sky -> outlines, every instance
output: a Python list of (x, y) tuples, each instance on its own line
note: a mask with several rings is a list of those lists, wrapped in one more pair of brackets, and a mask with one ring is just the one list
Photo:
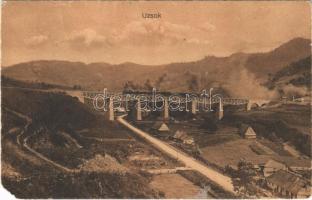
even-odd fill
[[(126, 62), (132, 62), (151, 65), (178, 62), (195, 61), (209, 55), (226, 56), (239, 52), (262, 52), (269, 51), (286, 42), (296, 37), (310, 38), (311, 24), (310, 6), (308, 2), (290, 2), (286, 1), (268, 2), (262, 1), (258, 2), (238, 1), (231, 2), (227, 1), (215, 2), (184, 1), (176, 2), (119, 2), (85, 1), (67, 2), (61, 1), (41, 2), (28, 1), (20, 2), (2, 2), (2, 66), (8, 66), (13, 64), (35, 60), (60, 60), (79, 61), (87, 63), (98, 62), (105, 62), (114, 64)], [(152, 19), (142, 18), (142, 13), (160, 13), (162, 18)]]

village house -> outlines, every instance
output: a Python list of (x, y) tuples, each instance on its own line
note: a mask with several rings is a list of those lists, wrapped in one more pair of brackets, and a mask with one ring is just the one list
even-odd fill
[(177, 130), (174, 135), (173, 138), (176, 140), (183, 142), (184, 144), (193, 145), (195, 144), (194, 140), (191, 136), (187, 135), (187, 133), (185, 131), (181, 130)]
[(311, 171), (311, 161), (308, 159), (300, 159), (292, 157), (286, 156), (282, 156), (284, 157), (280, 157), (281, 162), (282, 162), (291, 170), (295, 172), (300, 171)]
[(160, 132), (166, 132), (170, 130), (168, 126), (167, 127), (166, 123), (162, 122), (156, 122), (153, 126), (152, 128), (155, 130), (159, 131)]
[(262, 172), (264, 168), (264, 166), (271, 158), (270, 156), (264, 155), (257, 155), (259, 156), (250, 157), (247, 159), (246, 160), (246, 161), (251, 163), (252, 164), (254, 169)]
[(251, 126), (245, 125), (247, 124), (242, 124), (240, 128), (240, 134), (243, 138), (248, 139), (256, 139), (256, 133)]
[(306, 198), (310, 196), (311, 194), (311, 187), (308, 182), (304, 180), (292, 173), (288, 172), (284, 170), (279, 170), (270, 176), (266, 178), (268, 187), (272, 189), (274, 193), (278, 195), (278, 196), (290, 198)]
[(288, 101), (288, 97), (284, 96), (282, 98), (281, 96), (281, 100), (285, 105)]
[(267, 177), (280, 170), (287, 170), (287, 166), (284, 164), (280, 162), (270, 159), (271, 160), (269, 160), (264, 164), (263, 169), (263, 173), (265, 177)]
[(152, 128), (152, 133), (159, 137), (164, 138), (168, 138), (169, 136), (170, 130), (166, 123), (165, 123), (161, 121), (156, 121), (152, 127), (151, 130)]

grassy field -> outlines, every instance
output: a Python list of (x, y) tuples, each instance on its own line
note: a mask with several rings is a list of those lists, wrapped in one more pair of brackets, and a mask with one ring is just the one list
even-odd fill
[(178, 174), (160, 174), (162, 175), (158, 175), (154, 176), (150, 184), (152, 188), (155, 188), (164, 193), (164, 198), (179, 198), (177, 199), (184, 198), (195, 198), (199, 195), (200, 191), (200, 187), (199, 187), (195, 185), (191, 182), (180, 175)]
[(103, 138), (129, 139), (132, 138), (129, 134), (129, 131), (125, 129), (126, 128), (120, 126), (116, 123), (112, 123), (111, 125), (111, 129), (108, 129), (103, 126), (104, 127), (90, 127), (89, 129), (85, 129), (76, 131), (77, 132), (82, 136), (84, 137)]
[(259, 155), (253, 151), (250, 147), (254, 145), (255, 141), (251, 140), (239, 139), (235, 139), (237, 140), (226, 142), (221, 144), (209, 146), (202, 148), (202, 156), (206, 159), (216, 164), (221, 167), (225, 167), (227, 165), (237, 166), (238, 162), (242, 159), (251, 160), (257, 163), (266, 162), (264, 161), (269, 160), (271, 156), (265, 155)]
[(308, 105), (299, 105), (288, 104), (277, 107), (264, 109), (247, 112), (232, 113), (224, 118), (224, 122), (237, 126), (243, 123), (252, 126), (253, 128), (259, 136), (266, 138), (275, 143), (289, 142), (292, 145), (299, 151), (307, 156), (311, 157), (311, 114), (311, 107)]

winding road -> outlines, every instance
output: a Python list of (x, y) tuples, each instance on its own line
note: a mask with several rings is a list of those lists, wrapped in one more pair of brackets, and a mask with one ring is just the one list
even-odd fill
[(76, 173), (80, 171), (79, 169), (71, 169), (57, 163), (49, 159), (40, 153), (31, 148), (27, 143), (28, 140), (30, 136), (26, 136), (22, 142), (21, 143), (21, 138), (24, 133), (27, 132), (28, 128), (31, 124), (32, 123), (32, 119), (29, 117), (23, 114), (3, 106), (2, 109), (4, 109), (9, 112), (25, 120), (26, 122), (26, 124), (16, 138), (16, 141), (19, 146), (23, 146), (25, 148), (34, 155), (40, 159), (48, 163), (61, 170), (72, 173)]
[(127, 115), (123, 115), (118, 117), (117, 116), (117, 121), (138, 135), (154, 145), (155, 147), (164, 152), (170, 156), (184, 163), (186, 167), (188, 167), (199, 172), (217, 184), (225, 190), (235, 195), (236, 193), (233, 186), (231, 178), (212, 169), (201, 163), (194, 158), (167, 144), (145, 132), (135, 127), (126, 121), (124, 118)]
[[(214, 170), (203, 164), (194, 158), (169, 145), (145, 132), (135, 127), (126, 121), (124, 118), (126, 115), (121, 116), (117, 117), (117, 121), (132, 131), (152, 144), (157, 148), (172, 157), (184, 163), (186, 167), (195, 170), (199, 172), (220, 186), (225, 190), (235, 195), (236, 193), (233, 186), (231, 178)], [(41, 154), (30, 147), (27, 143), (29, 136), (24, 138), (22, 142), (20, 140), (20, 136), (24, 134), (28, 127), (32, 123), (32, 119), (27, 116), (15, 111), (5, 108), (10, 112), (26, 120), (27, 122), (24, 128), (21, 132), (16, 138), (18, 144), (24, 146), (27, 150), (35, 155), (39, 158), (47, 162), (64, 171), (68, 172), (75, 173), (79, 172), (79, 169), (71, 169), (61, 165), (49, 159)]]

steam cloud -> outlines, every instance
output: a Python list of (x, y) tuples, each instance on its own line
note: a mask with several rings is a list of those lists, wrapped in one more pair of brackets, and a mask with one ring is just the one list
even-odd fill
[(278, 92), (275, 90), (270, 90), (267, 88), (261, 85), (260, 81), (255, 78), (254, 74), (253, 74), (246, 69), (245, 68), (241, 68), (238, 70), (233, 70), (228, 74), (225, 77), (222, 87), (228, 91), (231, 96), (235, 97), (253, 99), (275, 99), (279, 97)]
[(305, 86), (301, 87), (295, 86), (291, 84), (288, 84), (281, 88), (283, 92), (286, 96), (304, 96), (308, 95), (309, 91)]

